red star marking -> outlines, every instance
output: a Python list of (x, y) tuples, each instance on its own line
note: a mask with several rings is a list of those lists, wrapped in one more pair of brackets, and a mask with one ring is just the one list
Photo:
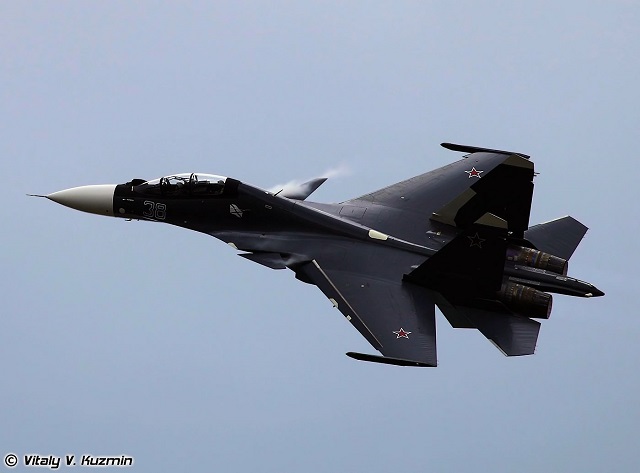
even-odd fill
[(410, 338), (407, 336), (413, 332), (407, 331), (406, 331), (402, 328), (401, 328), (397, 331), (393, 331), (393, 333), (397, 335), (397, 339), (402, 338)]
[(469, 174), (469, 178), (475, 177), (480, 178), (481, 176), (479, 175), (485, 171), (480, 170), (480, 171), (475, 169), (477, 168), (473, 167), (472, 168), (472, 169), (468, 171), (466, 171), (464, 172)]

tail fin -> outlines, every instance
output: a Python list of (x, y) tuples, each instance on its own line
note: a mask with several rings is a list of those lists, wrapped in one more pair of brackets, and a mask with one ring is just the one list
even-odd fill
[(502, 284), (506, 250), (507, 221), (487, 212), (473, 224), (462, 231), (441, 249), (427, 260), (404, 277), (408, 281), (442, 292), (447, 292), (452, 290), (465, 292), (467, 296), (493, 294), (499, 290)]
[(530, 227), (524, 234), (525, 238), (536, 246), (536, 248), (544, 252), (569, 260), (572, 255), (586, 233), (588, 228), (574, 218), (569, 216), (564, 217)]

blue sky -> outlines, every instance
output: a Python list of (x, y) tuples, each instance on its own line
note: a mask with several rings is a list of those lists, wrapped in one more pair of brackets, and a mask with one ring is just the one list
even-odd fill
[[(636, 304), (638, 223), (636, 162), (640, 101), (640, 4), (635, 2), (363, 2), (4, 2), (0, 2), (0, 165), (4, 175), (1, 246), (3, 308), (0, 320), (0, 368), (5, 380), (0, 395), (0, 453), (133, 455), (136, 471), (495, 471), (636, 471), (640, 416), (637, 361), (640, 326)], [(347, 167), (351, 173), (328, 180), (312, 199), (336, 203), (451, 162), (461, 157), (438, 146), (444, 141), (515, 150), (531, 155), (537, 170), (531, 224), (570, 214), (591, 228), (569, 264), (571, 275), (594, 283), (608, 294), (594, 301), (556, 296), (552, 318), (543, 324), (535, 356), (506, 359), (476, 331), (455, 330), (438, 314), (438, 369), (409, 369), (356, 362), (344, 356), (345, 351), (373, 351), (316, 288), (297, 282), (289, 271), (274, 272), (238, 257), (229, 247), (207, 236), (157, 224), (124, 221), (83, 214), (24, 194), (47, 193), (84, 184), (114, 183), (191, 171), (221, 174), (266, 188), (289, 180), (312, 178), (333, 167)]]

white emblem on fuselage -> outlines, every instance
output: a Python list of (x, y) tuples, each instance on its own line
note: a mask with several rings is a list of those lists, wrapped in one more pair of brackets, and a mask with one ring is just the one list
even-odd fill
[(231, 214), (239, 218), (241, 218), (243, 215), (243, 211), (235, 204), (231, 204), (229, 208)]

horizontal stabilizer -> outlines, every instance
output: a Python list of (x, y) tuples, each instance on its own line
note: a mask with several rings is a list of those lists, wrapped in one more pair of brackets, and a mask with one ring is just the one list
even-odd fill
[(524, 233), (525, 239), (534, 244), (538, 250), (569, 260), (572, 255), (586, 233), (588, 229), (587, 227), (572, 217), (567, 216), (551, 221), (533, 226)]
[(540, 327), (540, 323), (527, 318), (511, 314), (490, 312), (482, 310), (471, 310), (466, 314), (470, 321), (477, 327), (479, 331), (507, 356), (514, 356), (529, 355), (534, 353), (539, 332)]
[(514, 356), (529, 355), (534, 353), (540, 328), (540, 323), (531, 319), (513, 314), (501, 304), (496, 302), (492, 307), (485, 309), (456, 305), (441, 297), (435, 300), (439, 308), (454, 328), (476, 328), (500, 350), (505, 356)]
[(347, 352), (346, 355), (354, 359), (362, 361), (374, 362), (384, 364), (388, 364), (400, 366), (432, 367), (437, 366), (426, 363), (418, 361), (387, 357), (375, 355), (366, 354), (354, 352)]

